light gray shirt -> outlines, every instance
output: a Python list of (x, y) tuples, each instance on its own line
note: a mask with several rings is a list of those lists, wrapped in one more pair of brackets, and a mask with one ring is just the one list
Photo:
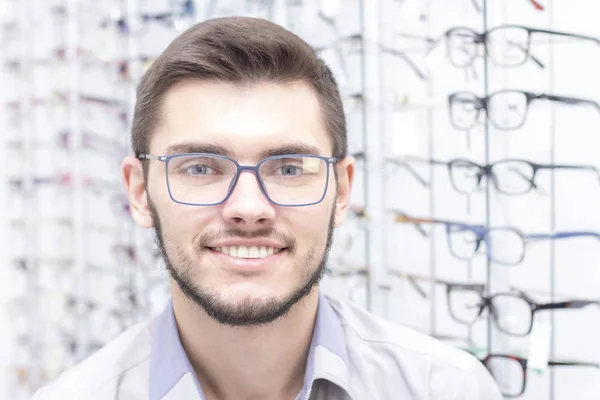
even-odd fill
[[(379, 318), (354, 305), (336, 300), (320, 294), (317, 318), (307, 361), (303, 388), (296, 400), (500, 400), (502, 397), (494, 381), (481, 362), (469, 354), (446, 345), (427, 336)], [(163, 313), (148, 323), (140, 324), (123, 333), (97, 353), (37, 392), (33, 400), (147, 400), (204, 400), (204, 394), (180, 342), (171, 303)]]

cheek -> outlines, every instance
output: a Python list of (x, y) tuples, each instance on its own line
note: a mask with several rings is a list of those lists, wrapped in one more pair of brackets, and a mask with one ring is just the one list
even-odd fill
[(305, 210), (298, 210), (299, 212), (291, 217), (289, 225), (293, 230), (293, 233), (298, 241), (298, 246), (313, 246), (317, 244), (320, 246), (325, 244), (328, 231), (331, 214), (331, 209), (319, 206), (314, 208), (310, 207)]

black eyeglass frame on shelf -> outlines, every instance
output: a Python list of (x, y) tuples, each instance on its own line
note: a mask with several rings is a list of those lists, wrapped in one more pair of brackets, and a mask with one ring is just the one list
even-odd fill
[[(545, 69), (545, 65), (537, 58), (531, 54), (532, 34), (545, 34), (567, 38), (591, 41), (600, 45), (600, 40), (596, 37), (561, 31), (533, 28), (521, 25), (511, 24), (503, 24), (495, 27), (483, 32), (478, 32), (469, 27), (462, 26), (458, 26), (450, 28), (446, 31), (437, 39), (429, 39), (430, 46), (428, 52), (432, 51), (435, 46), (440, 42), (445, 39), (447, 56), (452, 65), (459, 68), (467, 68), (471, 67), (478, 54), (477, 46), (483, 45), (485, 53), (494, 64), (500, 67), (511, 68), (520, 66), (530, 60), (540, 67)], [(489, 49), (490, 44), (488, 39), (493, 35), (504, 34), (506, 38), (506, 32), (511, 30), (514, 32), (519, 32), (524, 37), (526, 34), (526, 39), (521, 43), (512, 42), (511, 45), (518, 49), (524, 55), (517, 62), (507, 63), (506, 60), (498, 60)], [(458, 63), (452, 56), (453, 49), (451, 46), (453, 36), (458, 38), (463, 37), (467, 37), (471, 40), (464, 42), (469, 45), (472, 44), (474, 48), (468, 53), (464, 63)]]
[[(536, 93), (512, 89), (504, 89), (492, 93), (485, 97), (480, 97), (471, 92), (464, 91), (452, 93), (448, 96), (449, 114), (450, 120), (454, 128), (461, 130), (468, 130), (474, 127), (478, 120), (482, 110), (486, 113), (486, 117), (494, 128), (507, 131), (521, 128), (525, 122), (530, 105), (533, 101), (540, 100), (546, 100), (563, 103), (569, 105), (590, 105), (600, 112), (600, 105), (595, 101), (588, 99), (541, 93)], [(501, 96), (510, 96), (515, 95), (520, 96), (524, 107), (523, 112), (517, 124), (505, 125), (501, 125), (499, 121), (494, 118), (494, 114), (489, 112), (491, 102)], [(456, 119), (457, 107), (465, 104), (471, 106), (472, 116), (471, 121), (466, 124), (462, 124)]]
[[(517, 392), (510, 393), (502, 392), (502, 395), (507, 398), (516, 398), (522, 396), (525, 392), (527, 385), (528, 371), (528, 359), (516, 355), (508, 354), (496, 354), (492, 353), (482, 358), (478, 358), (483, 363), (493, 376), (493, 372), (490, 364), (491, 364), (494, 359), (508, 359), (516, 362), (521, 366), (523, 381), (520, 390)], [(589, 367), (600, 368), (600, 364), (592, 362), (563, 360), (548, 360), (548, 367), (569, 367), (573, 366), (578, 367)], [(471, 353), (473, 354), (477, 357), (477, 354)]]
[[(566, 301), (546, 303), (539, 303), (530, 298), (527, 294), (522, 291), (516, 289), (510, 292), (501, 292), (488, 296), (484, 294), (481, 285), (461, 284), (446, 284), (447, 303), (451, 317), (457, 322), (467, 325), (472, 325), (483, 313), (487, 307), (499, 331), (511, 336), (524, 337), (529, 335), (532, 330), (535, 313), (545, 310), (566, 309), (580, 309), (592, 305), (600, 305), (600, 301), (596, 300), (590, 300), (574, 299)], [(531, 316), (529, 321), (527, 330), (519, 332), (511, 331), (502, 326), (498, 319), (498, 311), (493, 302), (497, 299), (503, 297), (510, 297), (521, 300), (527, 303), (531, 311)], [(451, 300), (452, 292), (456, 290), (467, 290), (475, 292), (479, 294), (481, 301), (478, 305), (479, 309), (473, 321), (467, 321), (458, 317), (457, 311), (452, 309), (453, 302)]]

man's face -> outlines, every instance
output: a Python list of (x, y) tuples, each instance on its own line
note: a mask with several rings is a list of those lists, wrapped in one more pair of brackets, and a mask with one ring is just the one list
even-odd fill
[[(150, 161), (145, 189), (139, 187), (140, 164), (134, 159), (124, 161), (124, 176), (128, 186), (136, 220), (144, 226), (154, 226), (157, 243), (173, 279), (184, 294), (220, 323), (232, 325), (252, 325), (271, 322), (285, 314), (292, 306), (312, 291), (320, 279), (331, 243), (333, 230), (344, 218), (349, 198), (353, 173), (353, 159), (347, 158), (339, 165), (330, 166), (328, 189), (323, 201), (312, 206), (290, 207), (273, 205), (263, 194), (254, 173), (243, 171), (230, 195), (224, 203), (212, 206), (190, 206), (174, 202), (167, 191), (165, 163), (155, 160)], [(241, 165), (257, 165), (265, 155), (279, 152), (294, 153), (300, 148), (315, 148), (311, 154), (328, 157), (332, 156), (332, 141), (324, 126), (317, 96), (304, 84), (286, 84), (264, 83), (243, 90), (226, 83), (190, 80), (181, 82), (170, 89), (164, 98), (162, 120), (150, 142), (150, 154), (169, 155), (184, 152), (206, 152), (207, 148), (218, 148)], [(335, 180), (333, 168), (339, 171), (339, 185)]]

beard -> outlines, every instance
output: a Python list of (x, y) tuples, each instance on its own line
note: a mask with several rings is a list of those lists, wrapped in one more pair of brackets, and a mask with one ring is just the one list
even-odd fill
[[(335, 209), (334, 207), (330, 216), (326, 240), (325, 249), (320, 256), (316, 254), (315, 248), (311, 247), (307, 254), (295, 263), (294, 270), (302, 270), (300, 282), (291, 292), (282, 298), (274, 296), (259, 300), (247, 298), (237, 302), (218, 292), (209, 288), (200, 286), (193, 281), (194, 264), (177, 245), (171, 250), (173, 261), (168, 255), (162, 230), (159, 217), (156, 208), (148, 197), (148, 202), (154, 223), (153, 229), (155, 245), (171, 277), (177, 284), (184, 295), (214, 320), (221, 324), (235, 327), (246, 326), (256, 326), (272, 323), (286, 315), (292, 307), (308, 296), (322, 279), (327, 263), (333, 240)], [(277, 237), (284, 243), (288, 244), (285, 249), (292, 257), (295, 253), (295, 239), (279, 235), (271, 228), (250, 232), (233, 229), (228, 229), (219, 233), (218, 237), (260, 238)], [(199, 244), (208, 243), (217, 237), (216, 235), (200, 236)]]

